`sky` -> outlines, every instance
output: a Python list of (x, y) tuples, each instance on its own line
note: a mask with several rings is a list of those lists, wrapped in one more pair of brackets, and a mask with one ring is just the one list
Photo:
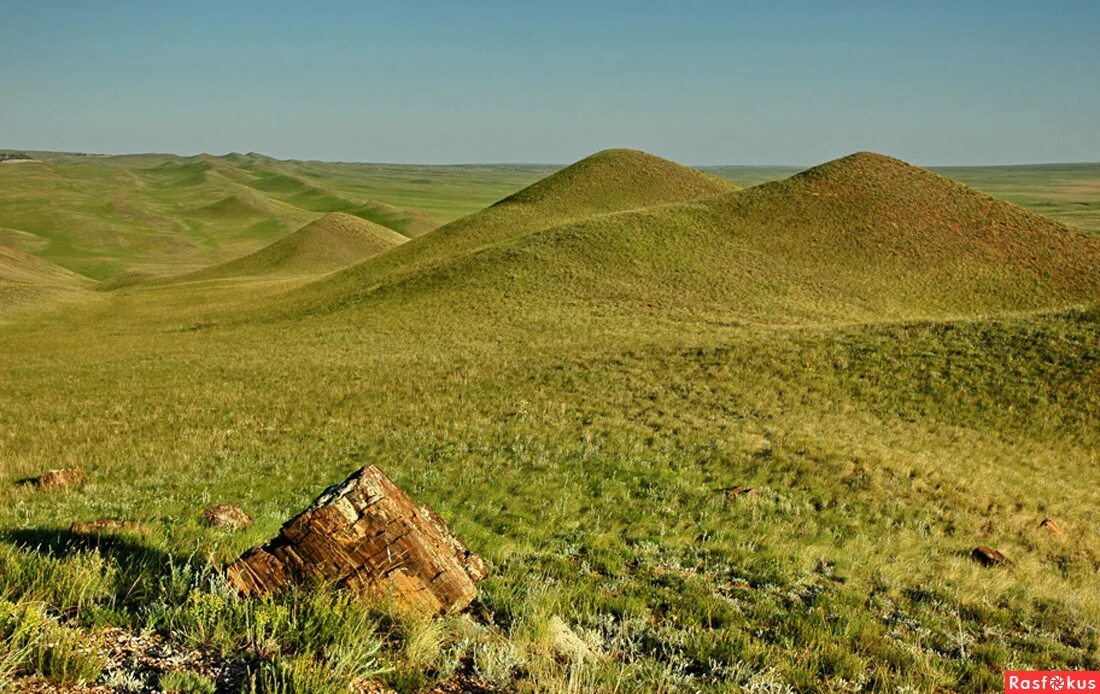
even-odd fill
[(811, 164), (859, 150), (878, 151), (926, 165), (1100, 161), (1100, 1), (865, 2), (701, 1), (655, 2), (546, 1), (284, 2), (146, 2), (0, 0), (0, 148), (118, 153), (259, 151), (279, 158), (416, 163), (525, 162), (565, 163), (607, 147), (635, 147), (688, 164)]

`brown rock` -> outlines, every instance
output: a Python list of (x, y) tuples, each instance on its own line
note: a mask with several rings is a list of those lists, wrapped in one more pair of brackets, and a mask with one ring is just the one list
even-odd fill
[(75, 522), (70, 526), (70, 533), (85, 536), (115, 534), (125, 532), (141, 534), (147, 534), (150, 530), (141, 524), (135, 521), (116, 519), (96, 519), (98, 520)]
[(719, 490), (729, 498), (734, 498), (745, 495), (755, 494), (759, 493), (756, 489), (739, 485)]
[(1000, 565), (1007, 566), (1012, 566), (1012, 562), (1001, 552), (988, 546), (977, 546), (971, 553), (971, 557), (983, 565), (988, 567)]
[(86, 473), (81, 468), (66, 468), (64, 469), (56, 469), (50, 470), (38, 477), (35, 481), (39, 489), (45, 490), (60, 489), (73, 486), (82, 486), (86, 481)]
[(239, 530), (251, 526), (253, 522), (252, 518), (238, 506), (231, 504), (221, 504), (205, 509), (203, 515), (208, 525), (231, 530)]
[(451, 613), (465, 608), (476, 596), (475, 583), (487, 575), (485, 563), (448, 530), (441, 518), (429, 506), (416, 504), (374, 465), (353, 473), (347, 480), (324, 491), (307, 510), (285, 523), (277, 536), (266, 544), (252, 548), (227, 568), (228, 579), (244, 595), (257, 595), (279, 590), (293, 582), (318, 579), (355, 592), (367, 599), (392, 599), (396, 604), (424, 613)]
[(1047, 517), (1040, 523), (1040, 527), (1045, 529), (1055, 536), (1062, 536), (1062, 530), (1059, 525), (1054, 519)]

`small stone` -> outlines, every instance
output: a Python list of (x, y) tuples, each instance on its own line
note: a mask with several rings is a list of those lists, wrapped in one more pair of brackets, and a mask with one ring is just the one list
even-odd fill
[(571, 662), (589, 662), (596, 659), (596, 654), (587, 643), (576, 634), (563, 619), (556, 615), (551, 617), (547, 625), (547, 634), (550, 639), (551, 645), (558, 657)]
[(231, 504), (221, 504), (206, 509), (203, 513), (204, 518), (209, 526), (233, 530), (239, 530), (249, 527), (253, 522), (252, 518), (238, 506)]
[(76, 535), (87, 536), (116, 534), (126, 532), (140, 534), (147, 534), (150, 530), (136, 521), (117, 519), (96, 519), (98, 520), (75, 522), (70, 526), (70, 532)]
[(1012, 566), (1012, 562), (1000, 551), (987, 546), (978, 546), (972, 551), (971, 556), (984, 566), (990, 567), (999, 565), (1004, 566)]
[(62, 489), (67, 487), (82, 486), (86, 481), (86, 474), (84, 470), (79, 468), (51, 469), (36, 479), (37, 487), (44, 490)]
[(1055, 536), (1062, 536), (1062, 530), (1059, 525), (1054, 519), (1047, 517), (1040, 523), (1040, 527), (1045, 529)]
[(754, 488), (738, 485), (731, 487), (719, 490), (731, 499), (741, 496), (758, 494), (758, 491)]

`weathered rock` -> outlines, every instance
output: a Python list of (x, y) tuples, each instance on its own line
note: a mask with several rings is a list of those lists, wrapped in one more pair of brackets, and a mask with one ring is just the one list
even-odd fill
[(971, 557), (983, 565), (988, 567), (1000, 565), (1007, 566), (1011, 566), (1012, 562), (1000, 551), (987, 546), (977, 546), (971, 553)]
[(83, 485), (87, 480), (85, 471), (79, 468), (51, 469), (34, 480), (38, 488), (45, 490), (52, 490)]
[(596, 654), (588, 644), (575, 633), (563, 619), (556, 615), (551, 617), (547, 625), (547, 635), (550, 640), (551, 646), (558, 657), (567, 661), (582, 662), (589, 662), (597, 659)]
[(1062, 530), (1059, 525), (1054, 519), (1047, 517), (1040, 523), (1040, 528), (1045, 529), (1055, 536), (1062, 536)]
[(253, 519), (238, 506), (231, 504), (221, 504), (204, 509), (203, 516), (208, 525), (231, 530), (238, 530), (246, 528), (252, 525)]
[(754, 495), (759, 493), (755, 488), (753, 488), (738, 485), (731, 487), (719, 490), (731, 499), (746, 495)]
[(324, 491), (307, 510), (285, 523), (274, 540), (250, 550), (227, 568), (228, 580), (244, 595), (257, 595), (276, 591), (294, 582), (314, 580), (332, 583), (370, 599), (392, 599), (398, 606), (430, 614), (456, 612), (466, 607), (476, 597), (476, 585), (488, 572), (481, 557), (467, 549), (429, 506), (416, 504), (374, 465), (353, 473), (347, 480)]
[(74, 522), (70, 527), (70, 532), (77, 535), (87, 536), (115, 534), (125, 532), (139, 534), (147, 534), (150, 530), (136, 521), (106, 518), (89, 521)]

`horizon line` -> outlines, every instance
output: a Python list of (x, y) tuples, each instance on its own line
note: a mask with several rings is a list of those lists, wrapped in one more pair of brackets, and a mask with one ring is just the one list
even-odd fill
[[(102, 157), (148, 156), (171, 156), (183, 158), (206, 156), (223, 158), (233, 155), (247, 156), (255, 155), (284, 162), (366, 165), (399, 166), (450, 167), (475, 166), (531, 166), (566, 167), (578, 160), (567, 162), (507, 161), (426, 162), (408, 161), (384, 161), (284, 158), (255, 151), (245, 152), (234, 150), (219, 154), (203, 151), (190, 154), (167, 151), (100, 152), (90, 151), (0, 147), (0, 153), (38, 153), (54, 155), (68, 155)], [(925, 168), (935, 169), (964, 168), (1024, 167), (1071, 165), (1100, 165), (1100, 160), (1015, 162), (1006, 163), (926, 164), (903, 160)], [(847, 155), (841, 155), (816, 164), (764, 163), (737, 163), (701, 164), (676, 162), (697, 169), (720, 168), (775, 168), (803, 170)], [(854, 150), (852, 153), (875, 150)], [(593, 154), (603, 150), (596, 150)]]

